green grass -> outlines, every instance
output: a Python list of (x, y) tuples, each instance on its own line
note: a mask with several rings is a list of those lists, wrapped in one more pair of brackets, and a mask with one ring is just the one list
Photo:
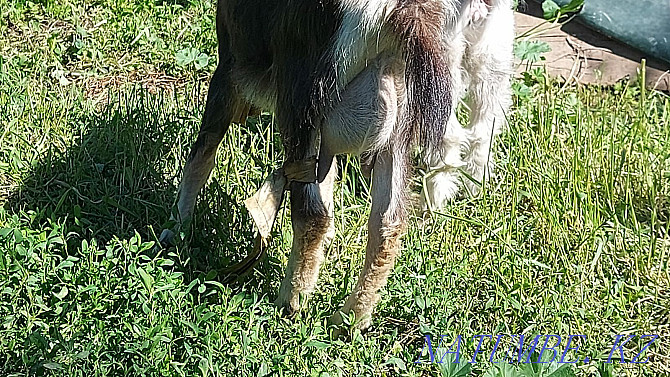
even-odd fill
[[(412, 218), (402, 254), (383, 294), (370, 332), (334, 341), (328, 335), (327, 317), (339, 308), (354, 285), (364, 254), (369, 184), (361, 175), (356, 158), (343, 159), (336, 194), (336, 237), (321, 273), (318, 288), (305, 310), (292, 320), (280, 316), (273, 304), (286, 262), (291, 236), (288, 210), (282, 210), (268, 258), (242, 284), (222, 285), (220, 270), (246, 256), (255, 236), (242, 202), (282, 158), (270, 113), (230, 129), (221, 148), (216, 169), (197, 206), (193, 229), (175, 249), (156, 251), (153, 246), (173, 203), (177, 180), (203, 111), (207, 79), (215, 66), (214, 4), (203, 0), (0, 1), (0, 292), (0, 376), (205, 375), (235, 376), (278, 375), (451, 375), (436, 364), (416, 364), (426, 334), (470, 337), (479, 334), (586, 334), (578, 355), (596, 360), (573, 369), (579, 376), (656, 376), (670, 374), (670, 99), (662, 93), (643, 91), (633, 82), (609, 87), (563, 86), (535, 73), (515, 83), (516, 94), (509, 125), (496, 152), (497, 176), (478, 199), (459, 199), (424, 223)], [(638, 365), (604, 365), (616, 334), (661, 334), (646, 356), (650, 362)], [(492, 363), (472, 364), (472, 375), (496, 374)], [(632, 341), (625, 357), (629, 360), (641, 344)], [(464, 355), (472, 355), (473, 343), (464, 344)]]

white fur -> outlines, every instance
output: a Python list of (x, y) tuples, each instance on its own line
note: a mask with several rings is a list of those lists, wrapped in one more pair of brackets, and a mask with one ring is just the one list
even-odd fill
[[(513, 17), (511, 2), (507, 0), (470, 0), (461, 2), (461, 14), (453, 27), (445, 27), (445, 38), (449, 47), (448, 51), (451, 70), (454, 101), (465, 100), (470, 110), (468, 124), (463, 128), (452, 113), (441, 149), (426, 156), (425, 161), (428, 168), (422, 199), (422, 209), (441, 209), (459, 192), (463, 185), (471, 195), (476, 195), (489, 177), (493, 166), (490, 144), (501, 131), (506, 122), (505, 116), (510, 104), (510, 78), (512, 73)], [(460, 168), (475, 181), (460, 173)]]
[(364, 1), (350, 0), (342, 0), (341, 5), (341, 10), (343, 17), (332, 51), (332, 61), (336, 62), (336, 71), (338, 78), (338, 87), (342, 88), (364, 69), (369, 60), (388, 47), (388, 41), (382, 37), (382, 27), (396, 4), (396, 0), (368, 0)]
[[(465, 101), (470, 109), (468, 125), (462, 126), (455, 117), (455, 108), (450, 118), (441, 148), (425, 156), (427, 168), (422, 204), (423, 209), (442, 209), (464, 186), (469, 194), (476, 195), (491, 173), (492, 168), (491, 143), (505, 125), (505, 114), (510, 104), (509, 79), (512, 69), (513, 14), (511, 0), (442, 0), (447, 13), (444, 35), (450, 69), (454, 102)], [(334, 139), (328, 144), (334, 153), (360, 153), (366, 150), (379, 151), (386, 147), (394, 131), (390, 114), (380, 114), (389, 107), (383, 106), (384, 99), (393, 96), (385, 93), (383, 82), (376, 75), (380, 75), (381, 54), (390, 49), (393, 42), (384, 33), (383, 27), (398, 0), (342, 0), (341, 5), (343, 19), (331, 52), (335, 63), (337, 78), (337, 90), (342, 104), (332, 112), (331, 127), (325, 124), (323, 136)], [(372, 117), (357, 122), (350, 116), (352, 107), (376, 106), (374, 98), (381, 103), (377, 113), (369, 113)], [(351, 85), (357, 81), (366, 81), (369, 85)], [(344, 129), (348, 135), (330, 132)], [(364, 140), (349, 140), (358, 135)], [(368, 101), (357, 100), (363, 97), (372, 98)], [(404, 64), (398, 59), (392, 64)], [(405, 95), (401, 92), (394, 95)]]
[(382, 55), (373, 61), (348, 84), (341, 93), (338, 101), (327, 115), (327, 119), (321, 130), (321, 136), (325, 141), (321, 146), (333, 154), (359, 154), (372, 150), (379, 150), (381, 145), (388, 145), (397, 119), (398, 105), (398, 94), (396, 90), (395, 73), (392, 68), (396, 60), (391, 56)]

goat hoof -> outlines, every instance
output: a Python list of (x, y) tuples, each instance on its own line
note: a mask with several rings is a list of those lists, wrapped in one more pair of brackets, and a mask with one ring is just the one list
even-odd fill
[(289, 302), (284, 301), (280, 298), (278, 298), (275, 302), (275, 304), (282, 315), (288, 318), (292, 318), (295, 317), (295, 316), (298, 311), (298, 307), (293, 305)]
[(370, 320), (366, 320), (358, 322), (350, 326), (347, 325), (342, 322), (342, 317), (337, 313), (330, 317), (329, 322), (332, 327), (331, 337), (333, 341), (343, 337), (352, 338), (356, 333), (363, 334), (370, 328), (371, 322)]
[(370, 315), (363, 315), (360, 319), (358, 318), (352, 319), (352, 317), (348, 317), (349, 319), (354, 321), (350, 325), (344, 322), (343, 316), (347, 316), (347, 312), (339, 311), (330, 316), (329, 323), (335, 327), (333, 331), (333, 335), (334, 339), (345, 334), (348, 334), (356, 329), (363, 333), (367, 331), (370, 327), (372, 323)]
[(331, 337), (332, 340), (337, 340), (344, 337), (347, 333), (346, 329), (342, 328), (344, 327), (338, 326), (340, 327), (337, 327), (332, 330)]
[(332, 340), (336, 340), (343, 337), (348, 334), (348, 330), (347, 326), (343, 324), (343, 319), (341, 311), (337, 311), (329, 318), (328, 322), (331, 327), (332, 325), (332, 331), (331, 336)]
[(333, 325), (338, 326), (342, 325), (343, 323), (342, 313), (340, 311), (336, 311), (329, 319), (329, 323)]
[(159, 242), (161, 246), (165, 248), (173, 245), (173, 242), (175, 234), (172, 230), (168, 229), (164, 229), (159, 237)]

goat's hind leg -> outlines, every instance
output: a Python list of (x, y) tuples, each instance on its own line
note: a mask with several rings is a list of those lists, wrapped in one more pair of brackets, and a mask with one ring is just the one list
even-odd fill
[[(327, 168), (322, 182), (318, 183), (316, 177), (304, 181), (294, 180), (289, 185), (293, 241), (285, 276), (281, 284), (278, 297), (275, 304), (289, 315), (300, 309), (301, 297), (306, 297), (314, 290), (320, 266), (324, 258), (324, 244), (330, 231), (332, 199), (324, 198), (332, 194), (332, 188), (327, 188), (333, 180), (326, 180), (331, 173)], [(277, 123), (283, 140), (286, 157), (285, 164), (295, 164), (316, 174), (316, 167), (309, 162), (318, 153), (318, 127), (314, 116), (309, 116), (311, 112), (318, 114), (320, 109), (313, 109), (312, 88), (316, 86), (314, 76), (309, 73), (316, 70), (316, 61), (288, 59), (276, 62), (277, 71), (276, 76), (278, 96), (276, 106)], [(289, 50), (292, 46), (282, 46)]]
[[(179, 186), (179, 190), (177, 207), (178, 213), (171, 215), (171, 220), (176, 222), (174, 229), (179, 229), (182, 223), (188, 220), (192, 214), (197, 196), (207, 180), (215, 164), (216, 151), (230, 124), (236, 111), (240, 109), (241, 102), (237, 100), (230, 81), (229, 69), (220, 64), (213, 76), (210, 85), (204, 114), (197, 138), (192, 147), (184, 168), (182, 179)], [(174, 230), (164, 229), (160, 237), (160, 243), (169, 245), (174, 235)]]
[(465, 144), (465, 133), (454, 112), (452, 112), (441, 146), (436, 150), (428, 151), (425, 158), (426, 164), (428, 169), (420, 199), (420, 210), (425, 211), (441, 210), (446, 207), (449, 201), (455, 197), (460, 187), (458, 169), (464, 165), (461, 159), (461, 149), (463, 144)]
[(455, 100), (441, 144), (438, 148), (424, 151), (425, 155), (424, 159), (427, 170), (423, 190), (420, 197), (421, 201), (420, 209), (423, 211), (444, 209), (450, 200), (454, 198), (461, 187), (461, 174), (458, 170), (463, 167), (462, 154), (464, 146), (467, 145), (467, 136), (465, 131), (457, 118), (456, 110), (458, 101), (463, 97), (465, 91), (464, 78), (461, 68), (463, 55), (467, 46), (463, 34), (459, 31), (451, 31), (445, 38), (448, 42), (447, 55), (449, 66), (452, 96)]
[[(373, 310), (379, 299), (378, 291), (385, 286), (388, 277), (393, 268), (396, 256), (401, 246), (401, 236), (405, 228), (407, 200), (406, 195), (408, 162), (405, 153), (400, 153), (386, 150), (378, 154), (373, 169), (372, 196), (372, 207), (368, 224), (368, 241), (366, 249), (366, 256), (363, 269), (359, 277), (355, 288), (340, 311), (345, 314), (353, 312), (355, 316), (355, 327), (363, 330), (369, 327)], [(342, 314), (338, 312), (333, 315), (331, 322), (337, 325), (342, 324)]]
[(471, 194), (476, 195), (480, 190), (480, 184), (484, 184), (491, 172), (493, 164), (490, 152), (493, 141), (503, 128), (506, 121), (506, 112), (510, 104), (510, 80), (513, 55), (512, 49), (514, 36), (513, 25), (513, 12), (507, 2), (500, 2), (486, 17), (481, 25), (472, 25), (464, 32), (469, 45), (464, 57), (464, 65), (470, 76), (470, 81), (468, 97), (471, 112), (467, 131), (468, 149), (465, 154), (465, 169), (472, 179), (465, 178), (465, 186)]
[[(300, 309), (300, 300), (305, 298), (315, 290), (319, 270), (324, 258), (324, 251), (334, 236), (334, 212), (333, 189), (335, 178), (337, 174), (336, 160), (333, 159), (327, 172), (325, 179), (317, 184), (306, 185), (298, 183), (292, 183), (291, 194), (292, 228), (294, 233), (292, 247), (286, 270), (286, 274), (281, 284), (278, 298), (275, 303), (279, 307), (285, 309), (289, 315)], [(316, 187), (320, 196), (327, 213), (307, 213), (310, 200), (317, 197), (317, 193), (311, 191)]]
[[(336, 154), (353, 153), (364, 148), (370, 141), (366, 139), (369, 133), (376, 134), (377, 129), (387, 126), (392, 130), (393, 124), (387, 124), (390, 119), (396, 120), (396, 95), (393, 78), (390, 74), (389, 61), (375, 61), (349, 84), (341, 95), (339, 100), (327, 115), (321, 130), (321, 141), (319, 155), (319, 183), (306, 185), (294, 183), (291, 188), (291, 202), (294, 236), (292, 249), (287, 268), (286, 276), (282, 283), (277, 305), (286, 308), (290, 313), (298, 309), (301, 295), (306, 296), (314, 290), (320, 266), (324, 258), (324, 248), (331, 241), (334, 234), (333, 215), (333, 184), (336, 173)], [(327, 213), (318, 211), (319, 194)]]

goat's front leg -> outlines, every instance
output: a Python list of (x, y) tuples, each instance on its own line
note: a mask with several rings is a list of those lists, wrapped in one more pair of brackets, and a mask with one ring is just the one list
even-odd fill
[[(292, 248), (289, 258), (285, 277), (282, 281), (276, 305), (286, 310), (290, 315), (299, 309), (301, 297), (306, 298), (315, 288), (320, 266), (324, 259), (324, 250), (330, 243), (334, 237), (333, 194), (333, 188), (337, 170), (336, 165), (336, 159), (333, 159), (325, 179), (317, 184), (291, 183), (291, 199), (292, 225), (294, 234)], [(317, 207), (309, 205), (316, 200), (322, 200), (327, 213), (312, 210)]]
[[(405, 230), (406, 180), (408, 166), (406, 157), (402, 154), (386, 151), (378, 154), (373, 170), (372, 195), (372, 207), (368, 224), (368, 241), (366, 251), (365, 263), (355, 288), (340, 311), (345, 314), (353, 312), (355, 316), (355, 327), (364, 330), (371, 324), (371, 315), (374, 308), (379, 299), (378, 291), (385, 286), (388, 277), (393, 268), (396, 256), (401, 246), (401, 235)], [(331, 322), (337, 325), (342, 324), (342, 315), (339, 311), (332, 316)]]
[[(225, 60), (217, 68), (211, 80), (204, 114), (197, 138), (191, 149), (189, 156), (185, 165), (182, 178), (179, 187), (178, 202), (178, 216), (172, 215), (170, 219), (177, 222), (176, 229), (191, 216), (197, 196), (209, 177), (215, 163), (216, 152), (240, 104), (236, 99), (230, 79), (230, 68)], [(174, 231), (170, 229), (164, 229), (160, 237), (160, 242), (164, 244), (170, 243), (174, 235)]]

